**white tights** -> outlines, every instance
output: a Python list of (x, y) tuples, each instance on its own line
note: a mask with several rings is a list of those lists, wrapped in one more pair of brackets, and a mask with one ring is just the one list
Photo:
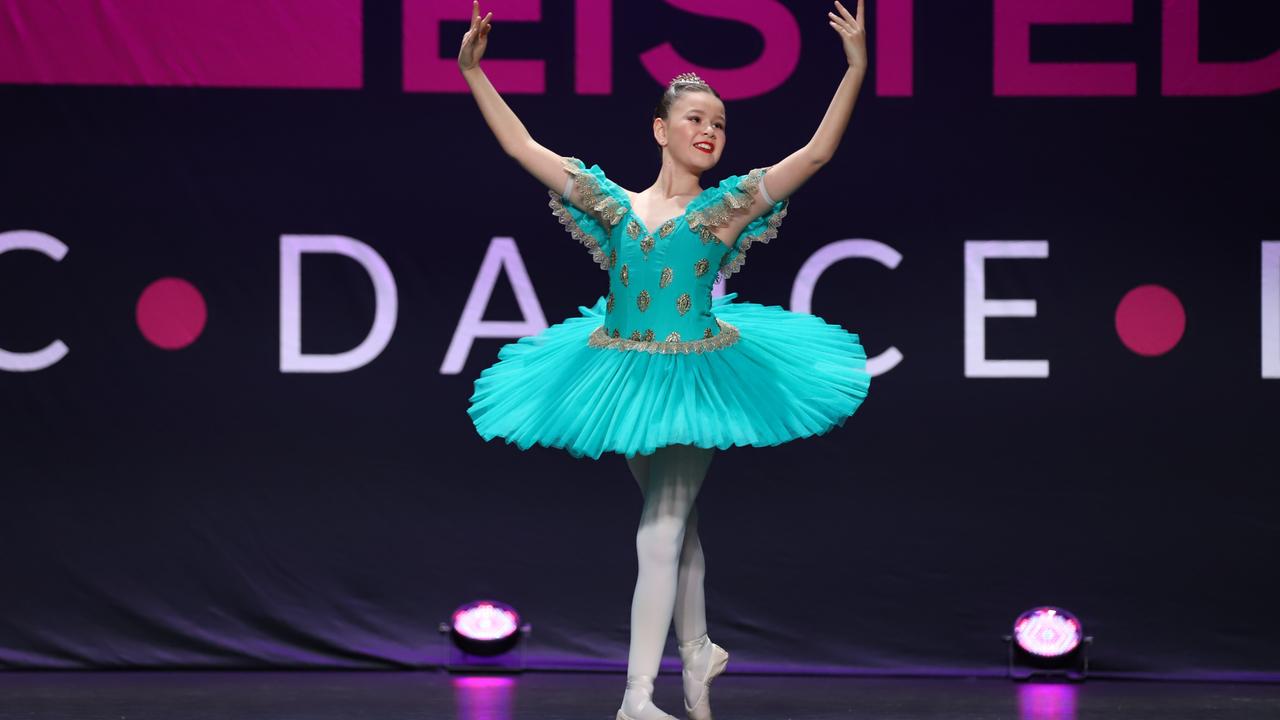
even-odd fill
[[(644, 495), (644, 505), (636, 539), (638, 573), (631, 614), (631, 633), (628, 669), (628, 678), (657, 676), (669, 626), (674, 622), (678, 641), (685, 643), (707, 633), (704, 589), (705, 561), (697, 530), (696, 499), (715, 450), (686, 445), (672, 445), (659, 448), (651, 455), (637, 455), (626, 460)], [(651, 690), (643, 679), (634, 685), (630, 683), (623, 707), (627, 714), (640, 720), (660, 716), (649, 700)]]

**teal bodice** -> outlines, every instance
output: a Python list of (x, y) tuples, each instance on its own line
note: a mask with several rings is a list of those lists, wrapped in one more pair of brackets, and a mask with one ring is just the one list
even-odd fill
[(747, 248), (754, 242), (767, 242), (775, 236), (789, 202), (776, 202), (763, 216), (751, 220), (729, 248), (711, 232), (751, 206), (767, 168), (756, 168), (744, 176), (732, 176), (705, 190), (687, 205), (683, 213), (649, 229), (632, 210), (628, 193), (608, 179), (597, 164), (589, 168), (578, 158), (563, 158), (565, 170), (573, 176), (583, 210), (552, 190), (550, 206), (570, 234), (590, 250), (594, 259), (609, 275), (604, 324), (590, 335), (588, 345), (600, 348), (667, 353), (702, 352), (732, 345), (739, 338), (738, 328), (715, 317), (712, 311), (712, 293), (717, 277), (729, 277), (743, 265)]

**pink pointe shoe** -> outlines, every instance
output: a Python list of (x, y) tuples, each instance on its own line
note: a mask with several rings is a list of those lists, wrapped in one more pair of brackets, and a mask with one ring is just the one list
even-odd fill
[[(709, 702), (709, 687), (713, 679), (725, 670), (730, 655), (720, 646), (710, 641), (705, 633), (698, 638), (680, 644), (679, 648), (683, 663), (684, 706), (689, 720), (713, 720)], [(705, 669), (693, 666), (701, 656), (706, 656)], [(690, 697), (696, 698), (691, 706), (689, 701)], [(706, 645), (710, 645), (710, 653), (706, 649)]]

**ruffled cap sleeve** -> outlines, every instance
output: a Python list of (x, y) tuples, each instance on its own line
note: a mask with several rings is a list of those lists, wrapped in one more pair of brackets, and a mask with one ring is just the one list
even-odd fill
[(571, 235), (590, 250), (593, 258), (602, 269), (609, 270), (616, 261), (616, 252), (611, 239), (613, 229), (630, 210), (629, 199), (622, 189), (607, 178), (603, 170), (597, 164), (587, 168), (581, 160), (571, 157), (563, 157), (562, 162), (565, 170), (574, 180), (574, 189), (585, 209), (580, 209), (553, 190), (549, 190), (550, 206), (561, 223)]
[[(722, 180), (715, 189), (692, 201), (687, 217), (690, 227), (701, 234), (713, 227), (722, 227), (728, 225), (734, 216), (747, 212), (757, 195), (768, 168), (757, 168), (744, 175), (734, 175)], [(775, 237), (782, 220), (786, 216), (789, 200), (776, 202), (761, 216), (752, 220), (739, 234), (732, 247), (723, 257), (719, 266), (719, 276), (726, 278), (737, 272), (745, 262), (745, 253), (754, 242), (766, 243)]]

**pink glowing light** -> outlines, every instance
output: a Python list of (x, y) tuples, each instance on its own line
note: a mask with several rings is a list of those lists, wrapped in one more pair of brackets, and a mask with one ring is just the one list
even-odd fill
[(490, 601), (476, 601), (460, 608), (453, 614), (453, 626), (460, 635), (476, 640), (495, 640), (508, 637), (515, 633), (519, 626), (519, 617), (511, 607)]
[(1078, 716), (1077, 711), (1078, 688), (1071, 684), (1053, 684), (1029, 683), (1018, 687), (1019, 720), (1076, 720)]
[(1028, 652), (1043, 657), (1056, 657), (1069, 653), (1080, 644), (1082, 637), (1081, 623), (1069, 613), (1058, 608), (1048, 607), (1040, 607), (1024, 612), (1014, 623), (1014, 635), (1019, 646)]
[(515, 678), (496, 676), (460, 676), (452, 679), (452, 684), (455, 689), (478, 690), (500, 689), (515, 688)]

